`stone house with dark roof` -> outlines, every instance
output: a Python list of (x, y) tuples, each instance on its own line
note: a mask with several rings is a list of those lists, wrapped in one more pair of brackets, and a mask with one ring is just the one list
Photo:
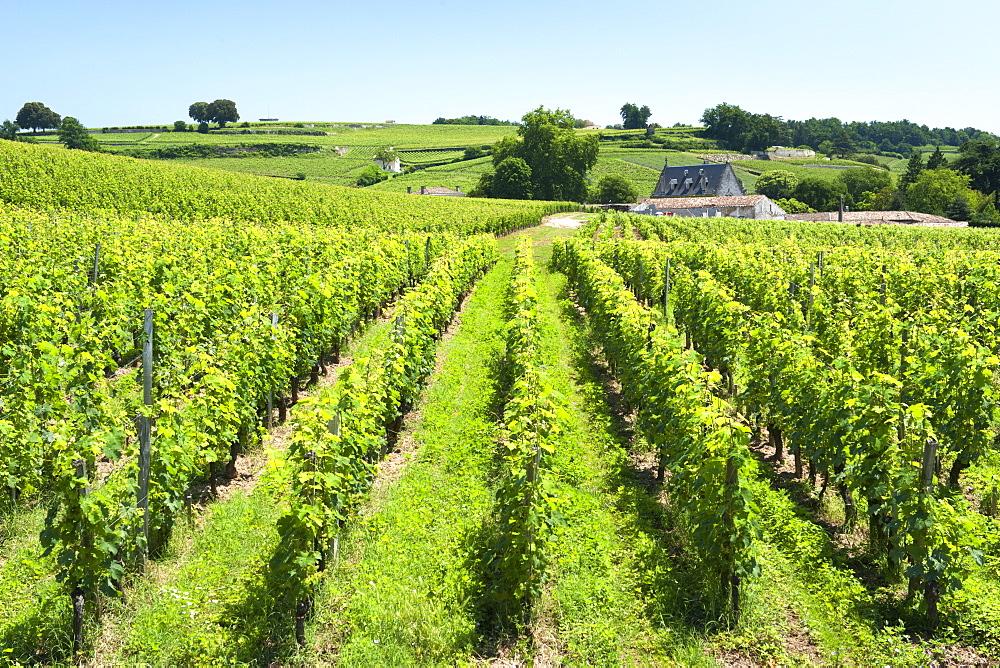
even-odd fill
[(652, 194), (653, 198), (672, 197), (735, 196), (741, 196), (746, 194), (730, 163), (722, 164), (709, 164), (671, 167), (673, 166), (665, 165), (658, 182)]

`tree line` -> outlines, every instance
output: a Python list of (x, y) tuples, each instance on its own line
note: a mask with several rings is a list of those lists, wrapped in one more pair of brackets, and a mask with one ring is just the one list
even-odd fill
[(950, 127), (932, 128), (905, 120), (886, 122), (878, 121), (845, 123), (834, 117), (823, 119), (812, 118), (804, 121), (788, 120), (765, 113), (752, 113), (732, 104), (722, 103), (704, 111), (700, 120), (705, 125), (704, 136), (718, 141), (721, 148), (742, 152), (761, 151), (771, 146), (802, 146), (823, 152), (846, 156), (856, 152), (867, 153), (896, 154), (905, 158), (917, 147), (930, 145), (959, 146), (967, 142), (996, 138), (988, 132), (970, 127), (959, 130)]
[(800, 179), (790, 171), (778, 169), (767, 171), (759, 177), (755, 187), (756, 192), (770, 197), (789, 213), (837, 210), (842, 198), (847, 207), (858, 210), (908, 210), (932, 214), (984, 226), (1000, 225), (996, 204), (1000, 196), (1000, 145), (992, 139), (965, 142), (959, 149), (957, 159), (949, 163), (939, 148), (925, 161), (921, 153), (915, 150), (911, 155), (905, 171), (898, 179), (889, 171), (872, 167), (848, 169), (842, 171), (832, 180), (809, 176)]
[(497, 119), (487, 116), (466, 115), (462, 117), (447, 119), (449, 118), (439, 117), (432, 122), (432, 124), (455, 125), (475, 125), (498, 126), (511, 126), (518, 125), (518, 122)]
[(6, 120), (0, 125), (0, 139), (12, 141), (35, 142), (34, 137), (21, 134), (21, 129), (31, 129), (36, 135), (39, 130), (54, 129), (58, 131), (59, 141), (71, 149), (94, 151), (99, 150), (98, 142), (76, 118), (69, 116), (63, 117), (41, 102), (26, 102), (18, 112), (14, 121)]

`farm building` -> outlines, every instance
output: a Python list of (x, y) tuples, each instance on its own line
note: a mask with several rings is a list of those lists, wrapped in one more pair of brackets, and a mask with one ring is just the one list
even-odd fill
[(753, 151), (752, 154), (755, 159), (762, 159), (766, 160), (773, 159), (806, 158), (812, 158), (816, 156), (815, 152), (811, 149), (805, 149), (789, 148), (778, 146), (773, 146), (764, 151)]
[(441, 196), (462, 197), (466, 196), (466, 193), (461, 192), (460, 188), (452, 189), (444, 187), (431, 187), (421, 186), (418, 192), (411, 189), (413, 187), (407, 186), (407, 194), (415, 194)]
[(730, 217), (756, 219), (785, 220), (786, 212), (764, 195), (740, 195), (738, 196), (651, 198), (640, 198), (638, 205), (631, 208), (629, 212), (650, 215), (668, 215), (690, 217)]
[(374, 158), (372, 161), (384, 171), (395, 173), (402, 173), (401, 159), (397, 156), (391, 162), (384, 162)]
[(967, 227), (968, 223), (925, 213), (906, 211), (852, 211), (844, 212), (842, 221), (839, 220), (839, 212), (804, 213), (787, 215), (788, 220), (823, 222), (841, 222), (862, 225), (913, 225), (943, 227)]
[(731, 165), (727, 163), (671, 167), (666, 164), (652, 194), (653, 198), (674, 197), (733, 196), (742, 196), (746, 194)]

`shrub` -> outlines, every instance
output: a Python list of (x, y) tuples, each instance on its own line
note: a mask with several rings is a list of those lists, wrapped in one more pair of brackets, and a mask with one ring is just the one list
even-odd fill
[(187, 125), (185, 121), (179, 120), (174, 122), (173, 127), (173, 132), (184, 132), (188, 130)]
[(802, 202), (793, 198), (774, 199), (775, 203), (788, 214), (809, 213), (815, 213), (816, 211)]
[(767, 171), (758, 178), (755, 188), (757, 194), (764, 195), (773, 200), (790, 197), (797, 186), (799, 182), (797, 177), (793, 173), (786, 170), (777, 169)]
[(373, 164), (369, 164), (361, 171), (356, 181), (356, 185), (363, 187), (371, 186), (387, 179), (388, 175), (383, 172), (380, 168)]

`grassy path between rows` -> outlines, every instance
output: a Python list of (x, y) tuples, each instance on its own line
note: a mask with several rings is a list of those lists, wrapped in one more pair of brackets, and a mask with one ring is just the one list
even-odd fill
[[(94, 663), (116, 665), (138, 662), (166, 666), (218, 665), (222, 663), (267, 663), (293, 660), (297, 650), (292, 639), (292, 621), (289, 615), (277, 616), (274, 611), (281, 593), (281, 583), (270, 580), (267, 564), (278, 544), (277, 524), (281, 488), (269, 474), (267, 448), (283, 448), (294, 421), (294, 408), (289, 423), (275, 429), (265, 442), (265, 447), (247, 457), (264, 470), (253, 472), (253, 487), (222, 491), (219, 500), (211, 501), (190, 522), (180, 518), (163, 555), (150, 563), (146, 573), (134, 579), (126, 589), (124, 600), (111, 601), (94, 644)], [(392, 323), (387, 316), (366, 329), (346, 346), (339, 365), (320, 380), (320, 388), (334, 383), (339, 369), (382, 344)], [(308, 390), (303, 397), (317, 392), (319, 387)]]
[[(582, 327), (565, 295), (565, 278), (545, 271), (551, 236), (570, 232), (536, 227), (527, 233), (536, 238), (540, 321), (549, 376), (568, 402), (573, 425), (553, 459), (567, 520), (552, 544), (551, 575), (527, 629), (502, 628), (491, 618), (477, 557), (492, 540), (496, 456), (501, 406), (496, 405), (495, 366), (502, 353), (502, 306), (511, 266), (507, 257), (485, 276), (465, 306), (457, 333), (443, 343), (436, 371), (420, 405), (411, 435), (416, 451), (396, 482), (377, 490), (345, 540), (340, 565), (328, 574), (309, 632), (312, 644), (305, 663), (353, 666), (487, 663), (551, 665), (564, 663), (712, 665), (701, 651), (697, 637), (665, 622), (663, 603), (672, 597), (649, 593), (669, 557), (657, 538), (656, 510), (638, 485), (628, 477), (625, 453), (616, 439), (599, 382), (587, 375)], [(504, 239), (503, 247), (509, 251), (514, 241)]]

